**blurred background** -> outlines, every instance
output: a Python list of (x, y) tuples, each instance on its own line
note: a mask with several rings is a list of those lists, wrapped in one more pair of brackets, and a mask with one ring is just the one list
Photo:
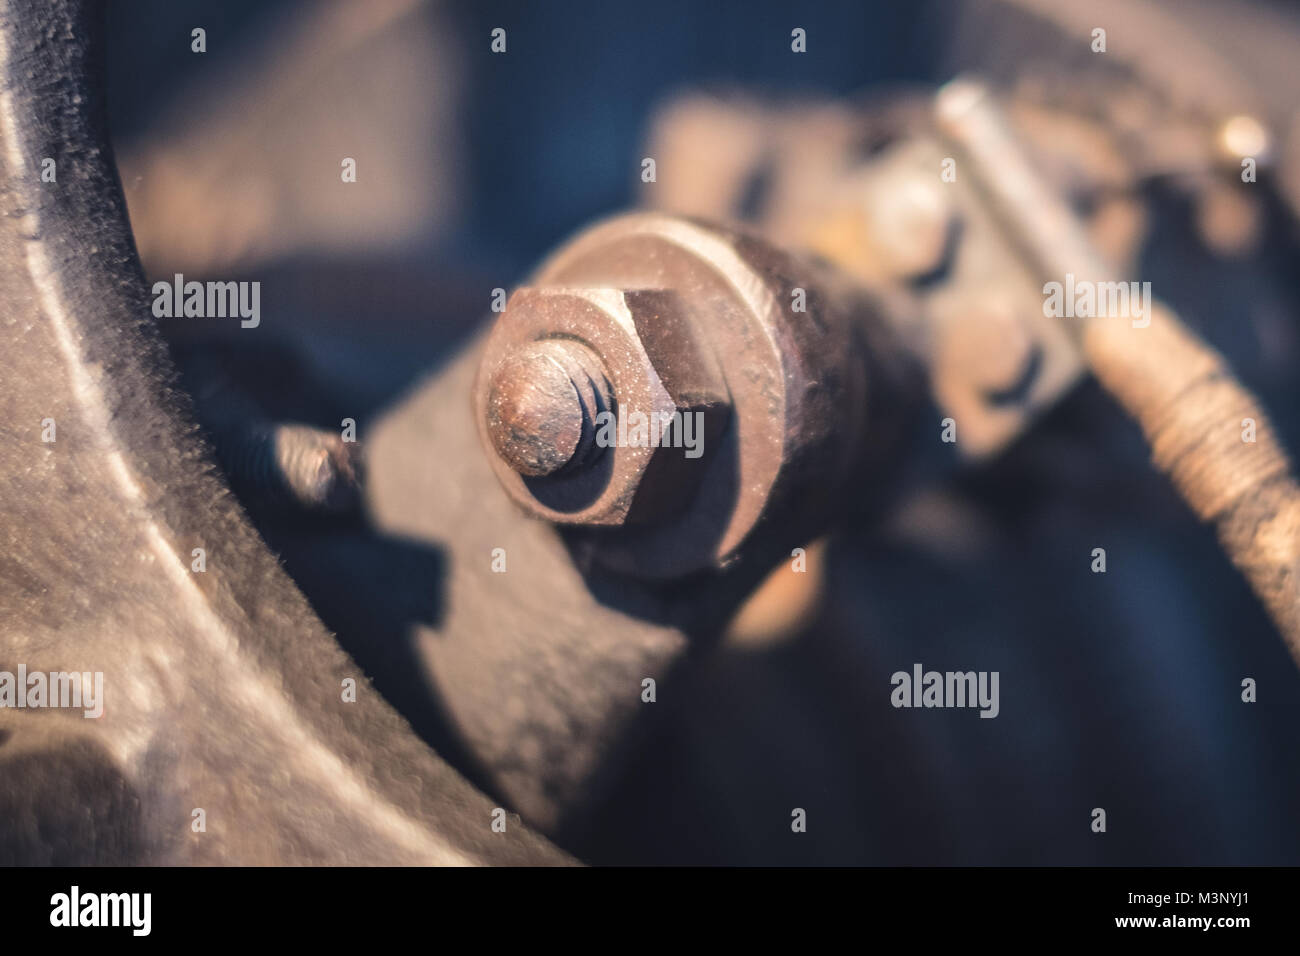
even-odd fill
[[(1068, 142), (1076, 208), (1121, 237), (1155, 287), (1263, 399), (1291, 451), (1300, 449), (1295, 211), (1300, 188), (1300, 17), (1290, 5), (1261, 3), (839, 2), (477, 3), (140, 0), (108, 5), (111, 132), (146, 276), (260, 280), (263, 322), (256, 336), (224, 322), (161, 323), (201, 420), (213, 435), (247, 415), (335, 428), (344, 416), (365, 424), (445, 362), (487, 323), (493, 288), (513, 289), (549, 250), (594, 219), (638, 205), (747, 220), (779, 233), (782, 213), (826, 172), (873, 148), (866, 132), (896, 101), (968, 69), (989, 78), (1028, 110), (1120, 122), (1103, 107), (1138, 103), (1130, 151), (1111, 157), (1047, 124), (1046, 144)], [(660, 710), (637, 760), (599, 806), (565, 821), (555, 840), (587, 862), (751, 864), (1300, 864), (1300, 677), (1261, 607), (1204, 528), (1151, 467), (1138, 429), (1087, 379), (1000, 457), (911, 489), (882, 525), (845, 520), (812, 547), (810, 583), (801, 591), (763, 590)], [(450, 720), (409, 673), (403, 648), (436, 568), (382, 548), (364, 518), (298, 518), (248, 496), (250, 514), (328, 626), (420, 734), (478, 785), (491, 790)], [(1001, 715), (892, 709), (886, 676), (920, 661), (928, 668), (1000, 670)], [(1275, 185), (1252, 204), (1216, 186), (1209, 129), (1245, 109), (1267, 125)], [(1091, 27), (1106, 26), (1111, 49), (1100, 67), (1086, 45)], [(790, 806), (809, 809), (806, 840), (786, 840)], [(341, 157), (356, 158), (356, 186), (337, 189)], [(1105, 546), (1108, 573), (1090, 574), (1086, 554)], [(1107, 808), (1108, 834), (1089, 832), (1090, 808)], [(658, 157), (658, 185), (640, 182), (643, 156)], [(791, 55), (791, 28), (807, 30), (807, 54)], [(507, 29), (507, 54), (489, 51), (492, 28)], [(1240, 701), (1244, 677), (1258, 681), (1258, 703)], [(206, 30), (206, 53), (191, 52), (193, 28)]]

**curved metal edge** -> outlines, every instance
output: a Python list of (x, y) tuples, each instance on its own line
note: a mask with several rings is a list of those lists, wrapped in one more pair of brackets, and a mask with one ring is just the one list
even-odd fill
[[(0, 363), (0, 482), (4, 487), (6, 554), (0, 562), (0, 671), (15, 665), (105, 672), (105, 716), (92, 721), (58, 712), (0, 711), (0, 766), (22, 760), (27, 773), (0, 773), (0, 810), (17, 806), (36, 815), (0, 814), (0, 862), (556, 864), (569, 858), (516, 823), (494, 834), (491, 803), (424, 745), (343, 653), (246, 519), (200, 439), (149, 311), (147, 292), (107, 139), (99, 4), (54, 0), (8, 0), (0, 6), (0, 187), (7, 216), (0, 224), (0, 299), (5, 305)], [(83, 788), (109, 778), (116, 798), (95, 811), (78, 847), (51, 847), (44, 826)], [(46, 406), (59, 423), (58, 441), (41, 445), (39, 415)], [(190, 555), (196, 541), (207, 551), (207, 573), (192, 573)], [(342, 703), (339, 686), (349, 676), (359, 683), (356, 703)], [(55, 159), (58, 184), (40, 182), (45, 158)], [(192, 807), (206, 810), (207, 832), (193, 832)]]

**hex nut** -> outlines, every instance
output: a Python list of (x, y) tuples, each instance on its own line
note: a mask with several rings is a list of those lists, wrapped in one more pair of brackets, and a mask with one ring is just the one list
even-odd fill
[(485, 349), (475, 390), (479, 428), (497, 476), (512, 498), (532, 515), (560, 524), (615, 526), (657, 520), (672, 513), (688, 500), (705, 468), (709, 445), (720, 435), (729, 412), (728, 395), (718, 361), (694, 328), (676, 293), (663, 289), (524, 288), (513, 294)]

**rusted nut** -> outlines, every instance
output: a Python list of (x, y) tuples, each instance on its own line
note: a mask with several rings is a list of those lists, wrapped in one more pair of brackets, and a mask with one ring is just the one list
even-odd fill
[(480, 372), (480, 426), (495, 453), (494, 468), (510, 495), (532, 515), (562, 524), (613, 526), (662, 518), (682, 508), (698, 485), (710, 444), (721, 434), (729, 409), (726, 387), (717, 360), (692, 329), (679, 297), (672, 291), (587, 288), (524, 288), (515, 293), (487, 347)]
[[(669, 578), (782, 553), (807, 539), (834, 507), (835, 494), (861, 457), (868, 380), (862, 326), (853, 323), (839, 286), (816, 264), (796, 259), (753, 236), (672, 216), (642, 213), (618, 217), (590, 228), (559, 249), (513, 297), (485, 343), (475, 391), (478, 425), (494, 471), (507, 491), (529, 514), (563, 525), (577, 561), (651, 578)], [(611, 401), (603, 432), (595, 421), (594, 451), (583, 455), (574, 402), (557, 370), (543, 368), (550, 382), (514, 396), (521, 370), (557, 341), (580, 344), (598, 359)], [(526, 436), (504, 434), (497, 423), (507, 420), (527, 431), (543, 407), (559, 417)], [(891, 406), (880, 405), (881, 422)]]

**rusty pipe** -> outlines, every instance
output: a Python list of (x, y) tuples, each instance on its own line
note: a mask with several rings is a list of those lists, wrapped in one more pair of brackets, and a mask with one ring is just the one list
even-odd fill
[[(1167, 307), (1155, 306), (1141, 323), (1100, 315), (1081, 318), (1071, 328), (1094, 375), (1141, 426), (1157, 468), (1169, 476), (1178, 492), (1200, 519), (1214, 524), (1224, 550), (1270, 613), (1295, 661), (1300, 667), (1300, 492), (1288, 457), (1258, 399), (1235, 378), (1226, 360), (1193, 332)], [(973, 80), (959, 79), (942, 89), (936, 101), (936, 120), (943, 134), (963, 152), (985, 194), (1030, 263), (1045, 277), (1059, 280), (1071, 273), (1077, 281), (1108, 282), (1117, 278), (1113, 267), (1093, 248), (1076, 216), (1029, 165), (988, 89)]]

